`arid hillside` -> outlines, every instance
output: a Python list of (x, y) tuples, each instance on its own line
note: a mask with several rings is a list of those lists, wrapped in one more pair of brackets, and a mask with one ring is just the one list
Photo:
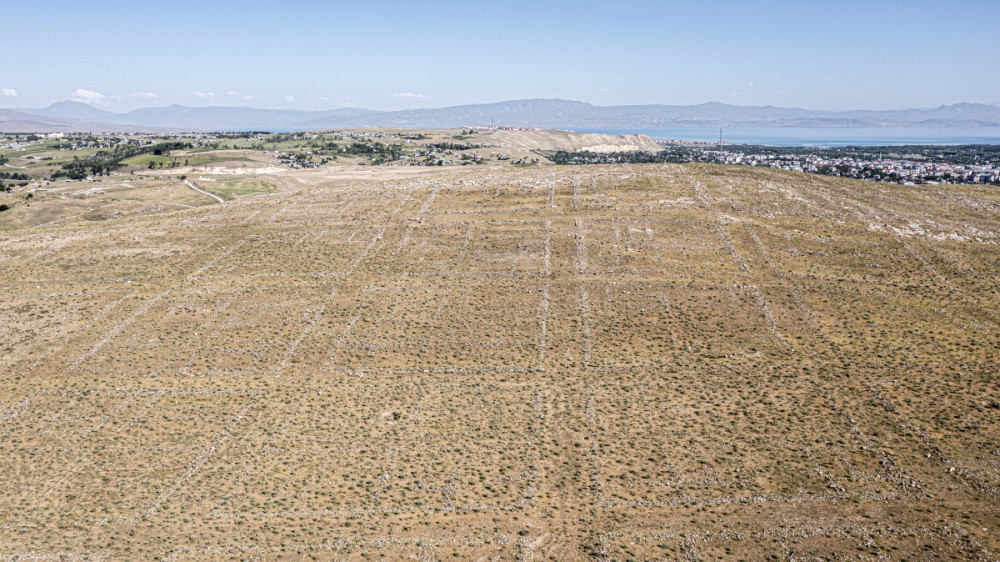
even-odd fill
[(613, 135), (598, 133), (582, 133), (558, 130), (501, 130), (484, 137), (487, 141), (502, 147), (522, 150), (561, 151), (573, 152), (586, 151), (598, 153), (639, 151), (657, 152), (663, 149), (646, 135), (637, 134), (629, 135)]
[(510, 168), (470, 167), (385, 179), (373, 165), (346, 182), (324, 169), (202, 180), (190, 170), (199, 191), (170, 176), (107, 189), (154, 190), (173, 204), (125, 203), (105, 192), (107, 211), (94, 218), (67, 208), (39, 218), (40, 202), (7, 211), (0, 221), (29, 216), (0, 234), (0, 559), (92, 560), (438, 560), (998, 559), (1000, 550), (1000, 193), (982, 186), (894, 186), (749, 167), (651, 165)]

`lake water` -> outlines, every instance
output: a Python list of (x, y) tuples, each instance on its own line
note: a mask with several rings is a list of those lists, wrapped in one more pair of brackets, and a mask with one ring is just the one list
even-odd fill
[[(730, 144), (755, 144), (777, 146), (812, 146), (816, 147), (871, 146), (983, 144), (1000, 145), (1000, 127), (750, 127), (724, 127), (722, 131), (723, 142)], [(656, 140), (678, 140), (716, 143), (719, 139), (719, 127), (664, 127), (644, 129), (599, 129), (579, 130), (583, 132), (595, 132), (620, 135), (625, 134), (645, 134)]]

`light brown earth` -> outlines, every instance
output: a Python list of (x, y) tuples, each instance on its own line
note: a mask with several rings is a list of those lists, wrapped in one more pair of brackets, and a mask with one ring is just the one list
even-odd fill
[(658, 152), (663, 149), (646, 135), (637, 134), (629, 135), (613, 135), (597, 133), (581, 133), (558, 130), (502, 130), (483, 137), (486, 141), (501, 147), (521, 150), (562, 151), (576, 152), (585, 151), (600, 153), (637, 151)]
[[(199, 206), (103, 217), (70, 216), (7, 227), (0, 244), (0, 558), (9, 559), (207, 560), (364, 559), (582, 560), (845, 559), (857, 560), (996, 559), (1000, 550), (1000, 311), (998, 304), (1000, 197), (990, 188), (971, 186), (888, 186), (757, 168), (661, 165), (600, 167), (460, 168), (438, 175), (337, 178), (327, 170), (266, 175), (278, 192), (218, 203), (168, 177), (130, 190), (130, 201), (171, 200)], [(20, 206), (0, 216), (6, 222), (30, 210)], [(91, 200), (63, 193), (82, 208)]]

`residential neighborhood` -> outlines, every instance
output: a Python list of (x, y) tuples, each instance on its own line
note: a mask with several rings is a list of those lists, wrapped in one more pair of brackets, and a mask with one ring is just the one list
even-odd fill
[(896, 158), (883, 158), (869, 159), (857, 157), (834, 157), (817, 154), (760, 154), (743, 152), (731, 146), (728, 150), (704, 150), (703, 154), (712, 161), (720, 163), (754, 166), (766, 166), (788, 170), (903, 184), (958, 183), (1000, 183), (1000, 167), (995, 163), (976, 165), (954, 163), (942, 161), (924, 161)]
[(545, 156), (556, 164), (610, 164), (671, 162), (676, 163), (699, 162), (749, 166), (760, 166), (839, 177), (846, 177), (879, 182), (903, 184), (1000, 184), (1000, 147), (992, 145), (877, 147), (788, 147), (694, 143), (679, 141), (656, 141), (664, 149), (657, 153), (637, 151), (610, 153), (556, 151)]

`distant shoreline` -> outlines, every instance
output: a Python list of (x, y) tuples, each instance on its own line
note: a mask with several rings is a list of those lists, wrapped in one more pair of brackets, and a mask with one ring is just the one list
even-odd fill
[[(795, 127), (736, 126), (722, 128), (722, 141), (727, 144), (815, 147), (933, 145), (1000, 145), (1000, 127)], [(655, 140), (672, 140), (713, 144), (719, 141), (720, 127), (662, 127), (658, 128), (624, 129), (573, 129), (580, 132), (602, 133), (619, 135), (634, 134), (644, 134)]]

